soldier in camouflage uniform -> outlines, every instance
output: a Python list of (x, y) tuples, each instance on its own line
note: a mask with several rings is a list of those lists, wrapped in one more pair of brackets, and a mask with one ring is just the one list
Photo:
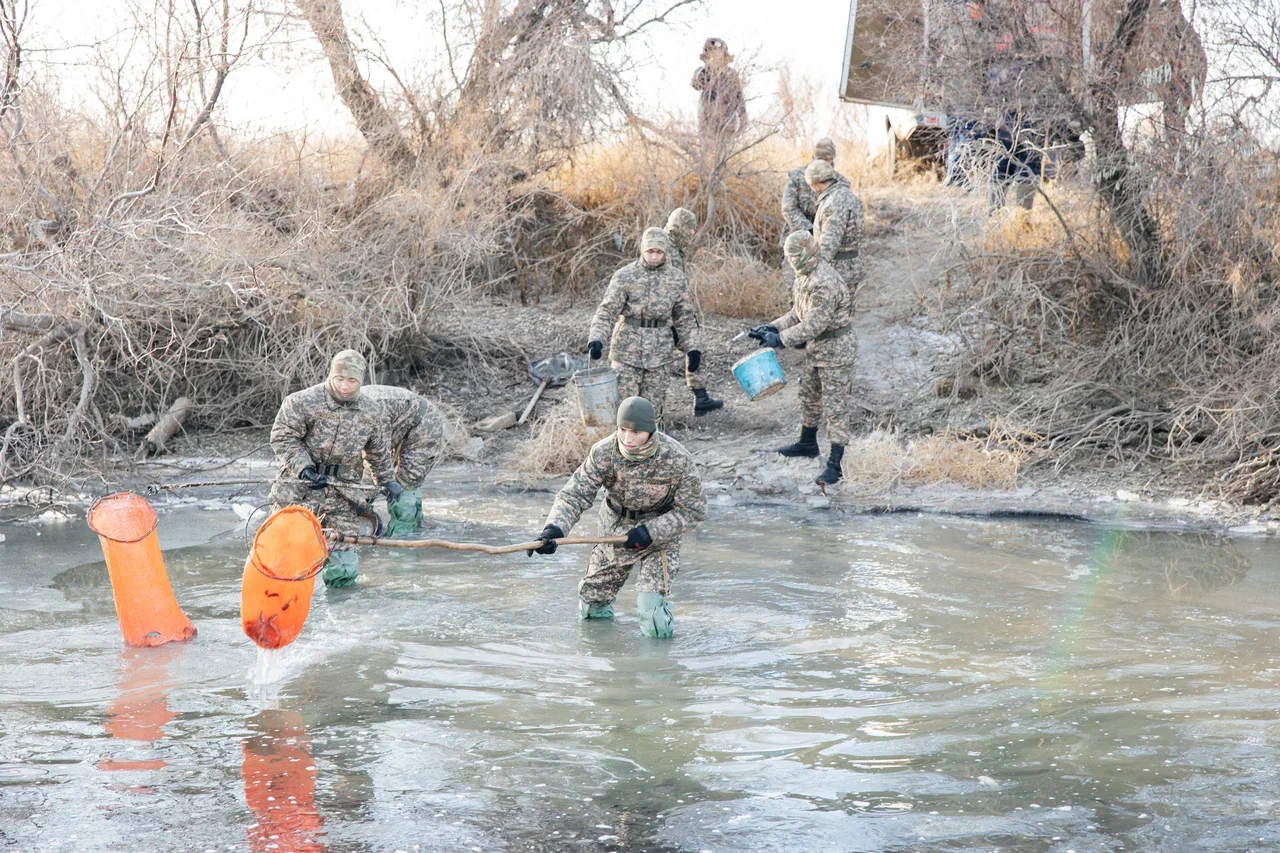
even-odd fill
[(396, 481), (405, 489), (399, 498), (387, 504), (390, 518), (385, 535), (391, 538), (398, 538), (414, 532), (422, 522), (422, 486), (428, 473), (441, 455), (443, 438), (443, 419), (439, 410), (425, 398), (408, 389), (383, 385), (370, 385), (361, 389), (361, 395), (381, 407), (383, 428), (396, 466)]
[(706, 518), (706, 502), (695, 464), (685, 448), (669, 436), (657, 431), (655, 410), (649, 401), (633, 396), (621, 402), (617, 415), (618, 431), (597, 443), (557, 496), (539, 538), (542, 543), (536, 553), (555, 553), (557, 540), (565, 536), (593, 504), (601, 487), (606, 489), (606, 500), (600, 511), (600, 525), (603, 535), (627, 533), (625, 545), (595, 545), (590, 555), (586, 574), (579, 584), (580, 616), (584, 619), (613, 617), (613, 602), (634, 567), (638, 568), (636, 589), (641, 631), (647, 637), (671, 637), (675, 625), (668, 597), (672, 581), (680, 568), (680, 538)]
[(707, 38), (699, 58), (705, 64), (696, 70), (690, 85), (700, 93), (699, 106), (699, 129), (704, 142), (716, 145), (746, 129), (747, 118), (741, 78), (737, 71), (729, 67), (733, 59), (724, 41), (717, 38)]
[[(784, 241), (788, 234), (795, 231), (813, 231), (817, 207), (817, 195), (809, 185), (805, 178), (805, 166), (800, 166), (788, 172), (782, 198), (781, 211), (785, 223), (782, 237)], [(834, 142), (829, 138), (823, 138), (814, 143), (814, 159), (827, 161), (834, 168), (836, 152)], [(849, 187), (849, 180), (837, 172), (836, 181)]]
[(814, 221), (813, 235), (818, 245), (820, 257), (838, 272), (848, 288), (851, 297), (865, 276), (861, 254), (864, 228), (864, 214), (863, 205), (847, 184), (840, 184), (836, 171), (824, 160), (815, 160), (805, 170), (806, 180), (817, 194), (818, 205)]
[[(669, 239), (668, 262), (687, 276), (686, 256), (690, 248), (697, 226), (697, 220), (694, 213), (684, 208), (676, 208), (670, 215), (665, 230)], [(701, 417), (724, 406), (724, 401), (709, 397), (701, 371), (699, 371), (702, 353), (698, 352), (696, 359), (691, 352), (686, 369), (686, 382), (695, 397), (694, 416)], [(673, 326), (673, 336), (677, 335)]]
[(689, 294), (686, 275), (666, 260), (670, 242), (665, 231), (659, 228), (649, 228), (644, 232), (641, 243), (642, 257), (617, 271), (612, 278), (590, 326), (588, 352), (593, 360), (599, 358), (611, 327), (610, 362), (618, 377), (619, 398), (641, 395), (652, 402), (660, 418), (666, 395), (667, 371), (674, 332), (677, 347), (686, 353), (687, 365), (695, 369), (700, 365), (701, 355), (696, 317)]
[(749, 334), (767, 347), (804, 347), (805, 357), (799, 392), (802, 422), (800, 440), (779, 450), (785, 457), (818, 457), (817, 430), (825, 410), (831, 450), (826, 467), (815, 481), (825, 486), (841, 480), (841, 465), (845, 447), (851, 435), (853, 419), (853, 383), (857, 344), (851, 325), (853, 318), (851, 293), (838, 273), (820, 255), (815, 236), (798, 230), (787, 237), (785, 252), (795, 271), (791, 310), (771, 324), (755, 327)]
[[(286, 505), (301, 505), (311, 510), (325, 527), (346, 534), (360, 534), (362, 517), (376, 519), (361, 483), (366, 460), (372, 470), (375, 481), (393, 501), (403, 491), (394, 478), (390, 450), (382, 428), (382, 409), (360, 392), (367, 363), (357, 351), (345, 350), (334, 356), (327, 381), (287, 396), (281, 406), (270, 433), (270, 444), (281, 466), (270, 495), (273, 512)], [(346, 586), (354, 583), (358, 570), (358, 556), (351, 545), (334, 544), (322, 575), (327, 586)]]

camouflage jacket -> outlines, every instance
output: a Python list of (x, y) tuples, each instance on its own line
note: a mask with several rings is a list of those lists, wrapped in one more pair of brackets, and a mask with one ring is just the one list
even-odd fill
[(382, 410), (378, 403), (362, 394), (355, 401), (341, 402), (334, 400), (323, 383), (294, 393), (285, 398), (275, 419), (270, 435), (270, 443), (283, 471), (296, 476), (307, 466), (341, 466), (330, 478), (359, 483), (367, 460), (378, 485), (385, 485), (393, 479), (393, 465), (388, 443), (382, 427)]
[(837, 182), (818, 195), (818, 204), (814, 220), (814, 235), (819, 245), (819, 251), (821, 258), (831, 264), (836, 259), (836, 254), (861, 250), (864, 226), (864, 210), (861, 202), (848, 185)]
[(381, 407), (385, 436), (393, 449), (404, 441), (414, 427), (422, 424), (433, 441), (438, 442), (443, 439), (443, 421), (440, 411), (427, 399), (410, 390), (396, 386), (378, 385), (368, 385), (361, 388), (361, 397), (370, 399)]
[[(594, 444), (585, 459), (558, 494), (545, 524), (555, 525), (567, 534), (594, 502), (601, 487), (606, 489), (607, 500), (601, 508), (601, 528), (606, 534), (642, 524), (646, 526), (655, 546), (674, 546), (683, 534), (691, 530), (706, 518), (706, 501), (694, 461), (686, 449), (674, 439), (663, 433), (658, 434), (659, 447), (652, 458), (631, 462), (622, 456), (615, 433)], [(639, 518), (632, 520), (622, 518), (614, 507), (640, 512)]]
[(819, 365), (833, 365), (845, 361), (846, 348), (841, 341), (841, 337), (852, 337), (851, 333), (837, 334), (850, 326), (853, 319), (853, 301), (845, 282), (833, 267), (823, 260), (819, 260), (814, 270), (806, 275), (796, 275), (792, 291), (792, 309), (771, 324), (778, 328), (784, 347), (793, 348), (804, 345), (807, 357)]
[(666, 229), (669, 242), (669, 247), (667, 253), (667, 262), (677, 270), (687, 276), (686, 260), (685, 253), (687, 248), (681, 239), (670, 229)]
[[(658, 369), (671, 359), (672, 327), (677, 331), (679, 348), (685, 352), (700, 349), (697, 319), (688, 290), (688, 279), (676, 266), (668, 261), (655, 268), (648, 267), (642, 260), (637, 260), (620, 269), (614, 274), (590, 325), (589, 340), (604, 341), (612, 325), (610, 359), (619, 363), (642, 369)], [(627, 323), (625, 319), (658, 321), (658, 325), (647, 328)]]
[[(805, 179), (805, 165), (788, 172), (782, 196), (781, 211), (785, 223), (782, 237), (783, 243), (788, 235), (796, 231), (813, 231), (819, 198)], [(846, 186), (850, 186), (848, 179), (837, 172), (837, 183)]]
[(699, 113), (699, 124), (701, 133), (727, 134), (731, 135), (745, 130), (747, 118), (741, 78), (735, 69), (727, 67), (717, 71), (704, 64), (696, 70), (691, 81), (691, 87), (700, 92)]

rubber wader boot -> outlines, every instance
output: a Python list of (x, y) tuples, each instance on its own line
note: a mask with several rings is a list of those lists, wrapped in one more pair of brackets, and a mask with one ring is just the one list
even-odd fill
[(779, 448), (777, 452), (786, 457), (793, 457), (816, 458), (819, 454), (819, 447), (816, 439), (817, 433), (817, 427), (802, 426), (800, 437), (796, 443)]
[(579, 611), (581, 619), (612, 619), (614, 615), (613, 604), (611, 603), (601, 605), (597, 604), (591, 604), (581, 599), (579, 601)]
[(815, 483), (822, 485), (831, 485), (839, 481), (842, 477), (842, 461), (845, 448), (843, 445), (837, 445), (833, 444), (825, 470), (816, 478)]
[(355, 551), (334, 551), (330, 555), (323, 569), (322, 576), (325, 585), (329, 587), (347, 587), (355, 584), (358, 573), (359, 556)]
[(421, 491), (416, 489), (411, 490), (405, 489), (397, 500), (387, 502), (390, 519), (384, 534), (390, 538), (402, 538), (416, 532), (422, 521), (422, 498)]
[(637, 594), (638, 614), (642, 636), (656, 638), (669, 638), (673, 636), (674, 628), (674, 615), (670, 604), (661, 593), (641, 592)]
[(695, 396), (694, 417), (701, 417), (710, 412), (723, 408), (724, 404), (723, 400), (711, 398), (705, 388), (692, 389)]

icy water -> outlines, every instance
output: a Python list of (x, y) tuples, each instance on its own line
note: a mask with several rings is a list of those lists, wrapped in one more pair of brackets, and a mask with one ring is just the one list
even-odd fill
[[(317, 592), (312, 617), (297, 644), (265, 661), (238, 628), (239, 581), (247, 548), (234, 514), (184, 509), (162, 515), (160, 531), (177, 596), (200, 630), (192, 643), (149, 650), (123, 650), (98, 545), (81, 523), (39, 529), (9, 526), (0, 553), (0, 849), (43, 851), (490, 851), (1220, 851), (1275, 850), (1280, 843), (1280, 731), (1276, 690), (1280, 563), (1272, 543), (1169, 533), (1121, 533), (1082, 525), (713, 507), (712, 520), (689, 540), (675, 588), (677, 636), (668, 642), (640, 638), (628, 585), (613, 623), (578, 621), (574, 588), (587, 554), (577, 547), (540, 559), (366, 550), (358, 589)], [(481, 541), (518, 541), (539, 528), (551, 496), (460, 493), (428, 504), (435, 534)]]

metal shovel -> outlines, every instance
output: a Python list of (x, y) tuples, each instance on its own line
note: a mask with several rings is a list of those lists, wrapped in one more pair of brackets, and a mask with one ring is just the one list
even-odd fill
[(588, 362), (586, 355), (562, 352), (536, 360), (529, 365), (528, 372), (531, 379), (539, 385), (532, 398), (518, 418), (512, 411), (493, 416), (476, 424), (474, 428), (477, 432), (497, 432), (515, 425), (525, 423), (539, 399), (548, 387), (561, 387), (576, 373), (587, 368)]

